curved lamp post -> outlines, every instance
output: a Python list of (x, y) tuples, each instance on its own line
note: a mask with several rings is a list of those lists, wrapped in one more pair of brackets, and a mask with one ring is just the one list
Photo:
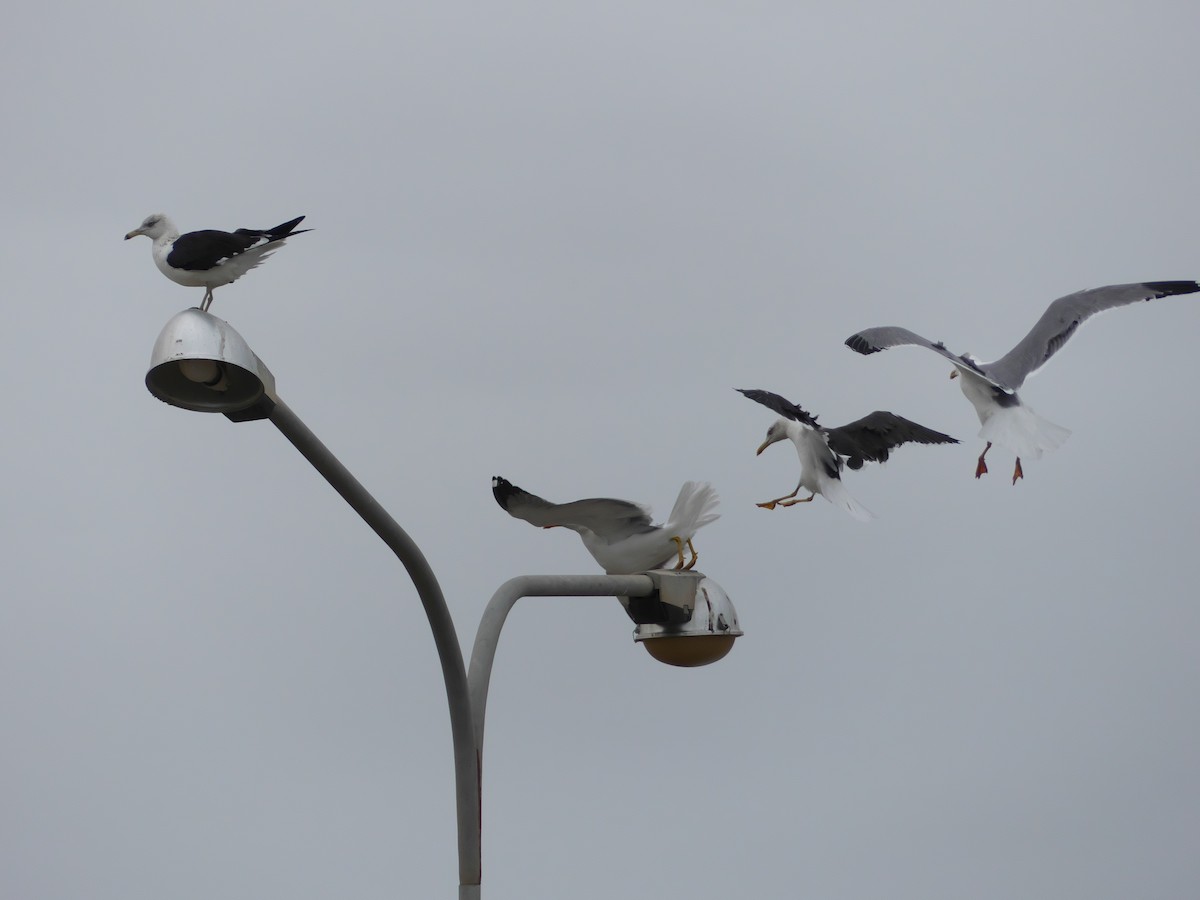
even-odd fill
[(658, 660), (678, 666), (706, 665), (725, 656), (741, 633), (733, 605), (720, 586), (699, 572), (656, 571), (628, 576), (522, 576), (502, 585), (486, 608), (476, 636), (469, 673), (441, 588), (425, 557), (410, 537), (278, 396), (273, 375), (228, 322), (193, 307), (169, 319), (156, 341), (145, 385), (153, 395), (167, 403), (190, 410), (221, 413), (235, 422), (269, 419), (394, 552), (409, 573), (428, 617), (440, 660), (449, 704), (454, 753), (458, 828), (460, 900), (479, 900), (481, 865), (481, 785), (484, 718), (490, 676), (500, 632), (508, 612), (522, 596), (617, 596), (636, 625), (635, 638)]

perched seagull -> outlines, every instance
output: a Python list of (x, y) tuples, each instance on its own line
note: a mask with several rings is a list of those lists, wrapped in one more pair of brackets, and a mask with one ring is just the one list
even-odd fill
[[(789, 438), (795, 444), (801, 464), (801, 476), (797, 487), (789, 494), (756, 505), (766, 509), (812, 501), (818, 493), (853, 516), (863, 522), (874, 515), (854, 500), (841, 482), (843, 464), (854, 470), (860, 469), (866, 461), (885, 463), (891, 449), (909, 442), (928, 444), (959, 443), (956, 439), (886, 411), (876, 411), (860, 419), (837, 428), (828, 428), (818, 425), (816, 417), (777, 394), (762, 390), (738, 389), (743, 395), (764, 405), (783, 416), (771, 425), (756, 454), (760, 454), (772, 444)], [(801, 488), (810, 491), (808, 498), (795, 499)]]
[(141, 235), (151, 238), (153, 259), (160, 271), (176, 283), (190, 287), (204, 287), (206, 291), (199, 309), (206, 312), (212, 303), (214, 289), (233, 282), (266, 259), (290, 237), (312, 229), (293, 230), (304, 218), (304, 215), (267, 230), (239, 229), (232, 233), (216, 230), (202, 230), (181, 235), (175, 225), (164, 214), (154, 214), (147, 217), (140, 226), (125, 235), (126, 240)]
[[(512, 516), (543, 528), (563, 527), (578, 532), (586, 548), (608, 574), (632, 574), (663, 567), (677, 556), (676, 569), (691, 569), (699, 558), (691, 542), (696, 531), (717, 519), (718, 496), (710, 484), (688, 481), (683, 484), (666, 525), (652, 525), (649, 508), (628, 501), (605, 498), (585, 499), (562, 504), (555, 504), (527, 492), (502, 477), (492, 478), (493, 493), (500, 506)], [(688, 548), (692, 557), (685, 563), (683, 545)]]
[(953, 355), (942, 342), (934, 343), (904, 328), (892, 326), (871, 328), (848, 337), (845, 345), (864, 355), (901, 345), (917, 345), (935, 351), (955, 364), (950, 378), (960, 377), (960, 388), (975, 409), (982, 426), (978, 436), (987, 442), (977, 461), (976, 479), (988, 471), (985, 456), (995, 442), (1016, 454), (1012, 483), (1023, 477), (1021, 457), (1039, 459), (1043, 451), (1057, 449), (1071, 432), (1042, 418), (1022, 402), (1017, 393), (1027, 377), (1044, 365), (1089, 317), (1106, 310), (1171, 295), (1190, 294), (1200, 290), (1196, 281), (1168, 281), (1113, 285), (1081, 291), (1054, 300), (1028, 334), (1006, 354), (992, 363), (981, 363), (971, 354)]

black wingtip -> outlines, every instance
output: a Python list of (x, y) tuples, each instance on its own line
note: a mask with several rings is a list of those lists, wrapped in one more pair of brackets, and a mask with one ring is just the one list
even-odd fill
[(780, 415), (813, 427), (817, 427), (816, 416), (808, 412), (798, 405), (773, 392), (760, 389), (735, 389), (748, 398), (765, 406)]
[(297, 225), (306, 217), (302, 215), (294, 219), (279, 225), (274, 228), (268, 230), (268, 234), (277, 239), (311, 231), (312, 229), (295, 230)]
[(492, 481), (492, 488), (494, 497), (499, 505), (507, 511), (507, 502), (512, 496), (521, 490), (509, 481), (501, 476), (493, 476)]
[(857, 352), (864, 355), (869, 355), (880, 351), (882, 348), (873, 345), (859, 334), (855, 334), (844, 341), (845, 345)]
[(1162, 282), (1146, 282), (1146, 286), (1156, 291), (1156, 296), (1160, 297), (1172, 295), (1179, 295), (1200, 292), (1200, 284), (1195, 281), (1164, 281)]

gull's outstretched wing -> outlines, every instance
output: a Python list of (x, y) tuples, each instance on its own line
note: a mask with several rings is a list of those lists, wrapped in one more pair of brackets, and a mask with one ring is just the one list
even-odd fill
[(1165, 281), (1113, 285), (1081, 291), (1062, 297), (1052, 302), (1028, 334), (1009, 352), (997, 360), (983, 367), (989, 377), (1001, 385), (1013, 390), (1020, 388), (1027, 376), (1038, 369), (1060, 349), (1083, 322), (1095, 314), (1122, 306), (1172, 295), (1188, 294), (1200, 291), (1200, 284), (1194, 281)]
[(852, 469), (860, 469), (865, 461), (884, 462), (888, 459), (890, 450), (906, 443), (938, 444), (959, 443), (954, 438), (887, 411), (875, 411), (864, 417), (840, 427), (825, 430), (829, 446), (840, 455), (846, 457), (846, 464)]
[(601, 537), (609, 540), (654, 530), (648, 509), (628, 501), (609, 498), (591, 498), (560, 504), (551, 503), (516, 486), (503, 477), (497, 476), (492, 479), (493, 494), (499, 505), (512, 516), (539, 527), (569, 527), (586, 528)]
[(800, 422), (814, 428), (818, 427), (816, 417), (779, 395), (769, 391), (754, 389), (736, 389), (746, 397), (766, 406), (785, 418)]
[(845, 345), (863, 355), (869, 355), (895, 346), (910, 345), (924, 347), (941, 355), (953, 363), (958, 369), (970, 371), (1007, 392), (1012, 393), (1005, 385), (995, 381), (987, 374), (970, 358), (957, 355), (948, 350), (942, 342), (933, 342), (907, 329), (897, 326), (883, 326), (866, 329), (855, 334), (844, 341)]

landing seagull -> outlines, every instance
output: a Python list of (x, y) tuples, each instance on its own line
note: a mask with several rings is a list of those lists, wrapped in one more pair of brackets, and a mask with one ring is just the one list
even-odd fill
[[(795, 444), (801, 463), (801, 477), (797, 486), (789, 495), (756, 504), (761, 508), (789, 507), (798, 503), (811, 502), (818, 493), (862, 522), (874, 516), (850, 496), (840, 479), (843, 465), (857, 471), (866, 462), (886, 462), (891, 449), (909, 442), (928, 444), (959, 443), (956, 439), (886, 411), (876, 411), (860, 419), (837, 428), (826, 428), (817, 424), (817, 417), (779, 395), (765, 390), (738, 389), (743, 395), (764, 405), (783, 416), (771, 425), (756, 454), (760, 454), (772, 444), (789, 438)], [(810, 491), (808, 498), (795, 499), (801, 488)]]
[(262, 230), (241, 228), (232, 233), (216, 230), (202, 230), (181, 235), (175, 225), (164, 214), (154, 214), (147, 217), (140, 226), (125, 235), (126, 240), (141, 235), (151, 238), (153, 259), (161, 272), (176, 283), (190, 287), (204, 287), (206, 291), (199, 309), (206, 312), (212, 303), (214, 289), (233, 282), (266, 259), (290, 237), (312, 229), (293, 230), (304, 219), (304, 215), (270, 229)]
[[(500, 506), (512, 516), (543, 528), (563, 527), (578, 532), (586, 548), (608, 574), (633, 574), (665, 566), (673, 558), (677, 558), (675, 569), (691, 569), (699, 558), (691, 541), (696, 531), (717, 519), (718, 496), (710, 484), (687, 481), (682, 487), (666, 525), (652, 525), (649, 508), (628, 501), (605, 498), (585, 499), (558, 505), (526, 492), (499, 475), (492, 479), (493, 494)], [(692, 557), (685, 563), (683, 548), (686, 544)]]
[(861, 354), (870, 354), (898, 345), (914, 345), (928, 348), (950, 360), (955, 367), (950, 377), (958, 377), (961, 390), (974, 407), (982, 426), (978, 436), (987, 442), (977, 461), (976, 479), (989, 471), (984, 458), (994, 442), (1011, 450), (1016, 457), (1012, 483), (1024, 477), (1020, 458), (1040, 458), (1043, 451), (1057, 449), (1071, 432), (1042, 418), (1020, 400), (1017, 391), (1028, 377), (1049, 360), (1090, 316), (1110, 309), (1171, 295), (1190, 294), (1200, 290), (1196, 281), (1167, 281), (1114, 285), (1076, 292), (1053, 301), (1031, 330), (1014, 348), (993, 363), (981, 363), (970, 354), (956, 355), (947, 350), (943, 342), (934, 343), (906, 329), (893, 326), (870, 328), (851, 336), (844, 343)]

